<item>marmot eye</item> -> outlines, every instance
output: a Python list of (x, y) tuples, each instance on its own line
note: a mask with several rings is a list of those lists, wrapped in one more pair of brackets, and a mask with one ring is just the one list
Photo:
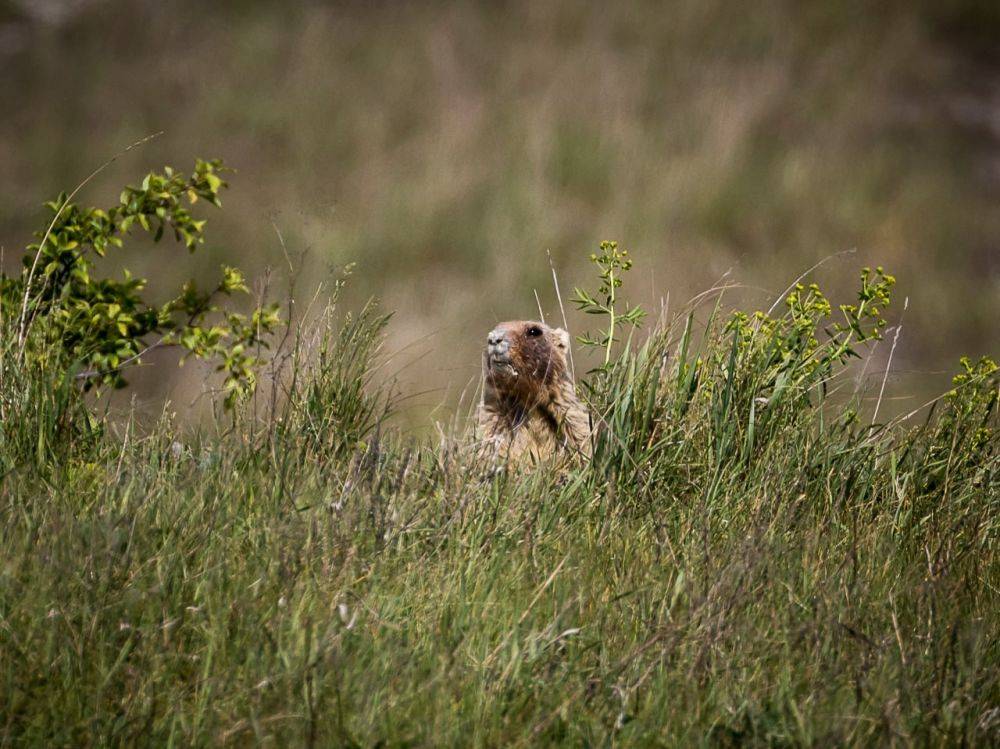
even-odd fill
[(537, 337), (542, 335), (542, 330), (537, 326), (530, 326), (527, 331), (527, 335), (531, 337)]

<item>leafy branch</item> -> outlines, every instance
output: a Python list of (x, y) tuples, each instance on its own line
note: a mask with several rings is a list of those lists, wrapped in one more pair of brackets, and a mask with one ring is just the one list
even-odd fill
[(203, 292), (190, 280), (173, 299), (161, 305), (150, 304), (142, 294), (147, 282), (124, 271), (122, 280), (93, 277), (94, 262), (114, 248), (122, 248), (127, 237), (137, 227), (159, 242), (168, 232), (192, 254), (203, 243), (206, 220), (195, 218), (190, 209), (200, 201), (221, 207), (220, 193), (227, 185), (220, 174), (225, 170), (220, 160), (197, 161), (191, 175), (183, 175), (170, 168), (147, 174), (138, 187), (128, 186), (121, 193), (117, 204), (107, 209), (79, 207), (64, 194), (45, 205), (54, 216), (38, 242), (26, 247), (21, 278), (0, 277), (0, 307), (19, 321), (19, 354), (23, 363), (26, 357), (45, 358), (56, 347), (69, 362), (80, 364), (84, 390), (102, 386), (124, 387), (124, 368), (139, 364), (144, 353), (161, 346), (179, 346), (198, 358), (215, 360), (226, 376), (227, 406), (254, 386), (254, 370), (259, 361), (252, 352), (266, 346), (266, 337), (278, 324), (277, 304), (259, 307), (248, 316), (228, 310), (219, 300), (248, 290), (241, 271), (224, 265), (219, 283)]

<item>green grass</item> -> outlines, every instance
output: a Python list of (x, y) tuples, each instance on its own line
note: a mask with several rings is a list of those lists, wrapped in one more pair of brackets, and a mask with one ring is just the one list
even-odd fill
[(951, 394), (910, 420), (881, 424), (856, 414), (850, 374), (835, 354), (848, 333), (813, 337), (824, 311), (803, 288), (799, 303), (777, 318), (695, 321), (690, 309), (659, 322), (587, 379), (586, 393), (603, 426), (591, 465), (561, 472), (547, 468), (484, 477), (460, 423), (434, 439), (412, 440), (392, 425), (392, 394), (376, 377), (384, 317), (375, 307), (295, 331), (277, 359), (284, 363), (255, 403), (199, 429), (165, 418), (146, 425), (135, 414), (117, 423), (93, 417), (62, 374), (13, 367), (12, 343), (0, 344), (0, 734), (1, 745), (535, 745), (984, 745), (1000, 738), (1000, 625), (998, 380), (991, 363), (970, 364)]

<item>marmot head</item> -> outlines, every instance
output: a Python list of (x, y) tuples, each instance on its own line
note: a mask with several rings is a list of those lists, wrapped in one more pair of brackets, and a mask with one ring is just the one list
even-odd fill
[(550, 328), (543, 323), (530, 321), (511, 321), (498, 324), (488, 335), (484, 358), (487, 391), (496, 397), (515, 400), (528, 408), (548, 402), (554, 386), (569, 378), (567, 363), (570, 335), (564, 330)]

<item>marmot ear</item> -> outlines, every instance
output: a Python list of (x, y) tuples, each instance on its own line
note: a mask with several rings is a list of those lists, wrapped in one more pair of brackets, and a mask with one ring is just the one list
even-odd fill
[(568, 332), (560, 327), (552, 331), (557, 343), (558, 347), (568, 350), (570, 346), (570, 336)]

